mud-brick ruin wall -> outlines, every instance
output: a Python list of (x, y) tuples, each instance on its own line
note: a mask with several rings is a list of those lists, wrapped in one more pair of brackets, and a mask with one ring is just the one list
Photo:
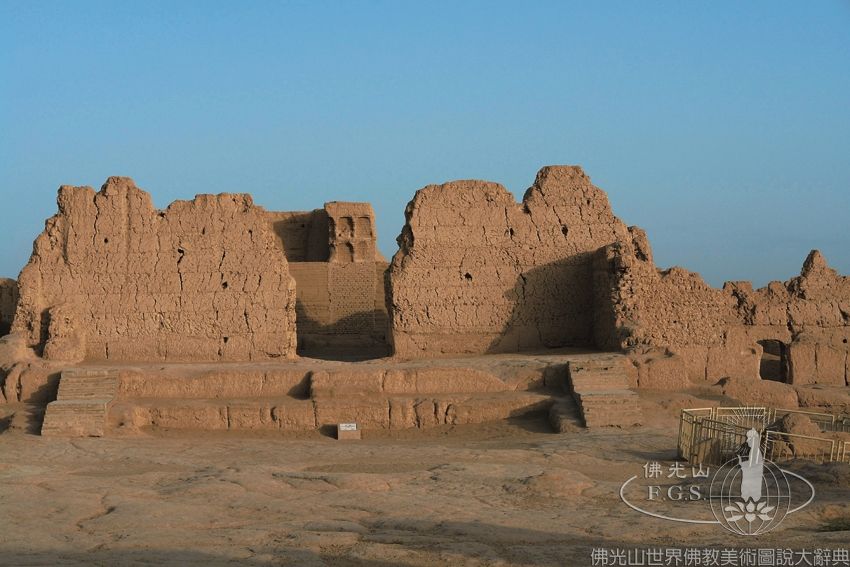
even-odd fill
[(286, 257), (289, 263), (307, 262), (327, 262), (329, 255), (328, 235), (329, 227), (329, 220), (325, 209), (317, 209), (309, 212), (288, 212), (268, 211), (266, 215), (268, 220), (271, 224), (279, 245), (284, 249)]
[(670, 387), (677, 378), (686, 387), (686, 381), (715, 383), (724, 378), (757, 379), (763, 350), (760, 341), (779, 341), (786, 350), (787, 381), (794, 385), (815, 384), (850, 385), (850, 357), (847, 350), (850, 333), (850, 278), (839, 276), (816, 250), (806, 259), (800, 275), (786, 282), (776, 282), (755, 291), (748, 282), (729, 282), (720, 290), (707, 285), (698, 274), (678, 268), (661, 271), (655, 268), (646, 238), (629, 243), (616, 243), (599, 251), (594, 262), (596, 322), (594, 326), (597, 346), (604, 350), (622, 349), (629, 352), (644, 378), (644, 385)]
[[(645, 237), (630, 243), (617, 243), (599, 251), (594, 263), (595, 299), (595, 345), (602, 350), (627, 350), (638, 361), (657, 371), (659, 366), (666, 365), (672, 376), (666, 378), (680, 380), (679, 386), (684, 387), (689, 379), (697, 381), (710, 380), (714, 382), (724, 376), (757, 373), (758, 363), (755, 352), (729, 357), (729, 351), (743, 348), (742, 331), (736, 310), (736, 301), (731, 295), (706, 284), (699, 275), (677, 267), (666, 271), (659, 271), (654, 264), (648, 241)], [(645, 379), (641, 385), (659, 385), (655, 382)], [(675, 368), (670, 367), (674, 356)]]
[(755, 335), (782, 340), (787, 345), (790, 382), (794, 384), (817, 384), (850, 385), (850, 298), (850, 277), (842, 276), (829, 267), (824, 257), (815, 249), (805, 260), (800, 275), (784, 283), (776, 282), (755, 291), (748, 282), (727, 284), (726, 288), (737, 300), (742, 320), (749, 329), (758, 329)]
[(18, 298), (18, 289), (16, 280), (4, 278), (0, 278), (0, 337), (6, 335), (10, 330), (17, 304)]
[(161, 212), (154, 208), (149, 194), (136, 187), (131, 179), (112, 177), (97, 194), (91, 187), (60, 187), (58, 199), (59, 214), (49, 219), (19, 280), (20, 295), (13, 330), (23, 334), (30, 345), (43, 351), (45, 358), (66, 360), (165, 361), (259, 360), (295, 356), (295, 289), (285, 258), (262, 208), (253, 205), (250, 195), (201, 195), (190, 201), (177, 201)]
[(386, 344), (387, 322), (384, 277), (388, 264), (377, 250), (374, 211), (369, 203), (329, 202), (322, 209), (306, 212), (268, 212), (267, 216), (288, 256), (290, 272), (296, 281), (299, 344), (309, 352), (310, 348), (382, 347)]
[(542, 168), (520, 204), (502, 185), (481, 181), (460, 181), (428, 186), (418, 191), (406, 209), (406, 223), (398, 239), (399, 250), (391, 261), (387, 281), (392, 340), (396, 355), (407, 357), (453, 353), (509, 352), (542, 347), (585, 346), (593, 344), (593, 252), (611, 243), (632, 238), (628, 228), (612, 213), (607, 197), (579, 167), (555, 166)]

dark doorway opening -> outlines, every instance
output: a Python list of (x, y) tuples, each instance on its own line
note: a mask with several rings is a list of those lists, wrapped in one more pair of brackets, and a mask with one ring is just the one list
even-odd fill
[(760, 363), (760, 377), (764, 380), (769, 380), (787, 383), (788, 377), (787, 346), (779, 340), (762, 340), (757, 343), (763, 347), (763, 352)]

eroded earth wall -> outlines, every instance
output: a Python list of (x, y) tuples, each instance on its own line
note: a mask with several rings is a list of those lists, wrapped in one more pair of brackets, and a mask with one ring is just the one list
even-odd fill
[(18, 295), (17, 283), (14, 279), (0, 278), (0, 336), (4, 336), (9, 332), (16, 308)]
[(432, 354), (500, 352), (567, 345), (592, 345), (593, 301), (592, 261), (594, 252), (604, 245), (632, 238), (626, 226), (613, 215), (606, 194), (594, 185), (580, 167), (556, 166), (542, 168), (520, 204), (501, 184), (481, 181), (459, 181), (426, 187), (418, 191), (406, 209), (406, 223), (398, 240), (400, 248), (387, 271), (388, 301), (393, 347), (399, 357), (414, 357)]
[(643, 239), (630, 243), (617, 243), (600, 250), (595, 261), (595, 332), (597, 347), (607, 350), (623, 349), (629, 352), (638, 367), (643, 386), (672, 388), (685, 387), (688, 381), (714, 383), (725, 378), (759, 379), (767, 344), (778, 344), (781, 370), (774, 379), (797, 385), (822, 384), (841, 386), (850, 384), (850, 358), (847, 351), (850, 334), (850, 278), (841, 276), (829, 267), (820, 253), (814, 250), (806, 260), (800, 275), (786, 282), (775, 282), (755, 291), (748, 282), (729, 282), (721, 289), (712, 288), (697, 274), (678, 268), (661, 271), (654, 266), (648, 242)]
[(296, 282), (297, 300), (298, 353), (307, 356), (349, 356), (353, 354), (385, 355), (387, 350), (387, 321), (384, 288), (384, 273), (388, 265), (377, 249), (374, 212), (369, 203), (333, 201), (325, 204), (323, 208), (307, 212), (268, 212), (268, 217), (289, 261), (289, 270)]
[(29, 345), (43, 351), (45, 358), (61, 360), (118, 360), (159, 361), (255, 360), (295, 356), (295, 285), (287, 270), (287, 261), (262, 208), (255, 206), (247, 194), (198, 195), (193, 201), (177, 201), (164, 210), (156, 211), (149, 195), (127, 178), (111, 177), (98, 193), (89, 187), (61, 186), (58, 197), (59, 213), (47, 221), (45, 230), (36, 240), (32, 257), (19, 278), (20, 297), (13, 329), (25, 336)]
[(281, 212), (275, 211), (267, 211), (266, 216), (272, 227), (279, 244), (284, 249), (287, 260), (291, 263), (298, 262), (327, 262), (329, 255), (328, 237), (329, 229), (329, 220), (325, 209), (317, 209), (312, 211)]

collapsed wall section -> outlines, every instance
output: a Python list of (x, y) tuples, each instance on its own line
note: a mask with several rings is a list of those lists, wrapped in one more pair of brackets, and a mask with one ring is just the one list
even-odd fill
[(794, 384), (815, 384), (850, 385), (850, 284), (850, 277), (842, 276), (829, 266), (819, 251), (813, 250), (804, 262), (800, 275), (784, 283), (776, 282), (755, 291), (749, 283), (727, 284), (738, 303), (738, 310), (745, 325), (754, 329), (769, 329), (775, 332), (761, 334), (786, 340), (790, 382)]
[(406, 208), (406, 223), (398, 240), (399, 248), (388, 270), (387, 287), (392, 343), (397, 356), (414, 357), (429, 354), (507, 352), (544, 347), (591, 345), (593, 316), (592, 261), (594, 251), (607, 244), (630, 238), (627, 227), (613, 215), (605, 192), (594, 186), (579, 166), (554, 166), (542, 168), (520, 204), (502, 185), (481, 181), (459, 181), (421, 188)]
[(28, 344), (42, 351), (45, 358), (62, 360), (169, 361), (257, 360), (295, 356), (295, 287), (287, 268), (287, 261), (262, 208), (255, 206), (249, 195), (200, 195), (191, 201), (177, 201), (161, 212), (154, 208), (150, 196), (127, 178), (111, 177), (98, 193), (89, 187), (61, 186), (58, 198), (59, 213), (47, 221), (45, 230), (35, 242), (33, 255), (19, 277), (20, 298), (13, 328), (25, 336)]
[(4, 278), (0, 278), (0, 337), (6, 335), (10, 330), (17, 304), (18, 298), (18, 289), (16, 280)]
[(638, 243), (616, 243), (599, 251), (594, 262), (596, 322), (594, 326), (596, 346), (604, 350), (622, 349), (629, 351), (644, 375), (644, 386), (685, 387), (688, 381), (714, 383), (723, 378), (758, 379), (765, 355), (764, 344), (777, 343), (782, 370), (775, 379), (798, 385), (815, 384), (847, 385), (850, 381), (850, 357), (847, 350), (850, 333), (850, 278), (841, 276), (829, 267), (819, 252), (813, 251), (806, 260), (800, 275), (784, 283), (775, 282), (755, 291), (749, 282), (729, 282), (721, 289), (712, 288), (697, 274), (678, 268), (661, 271), (654, 266), (646, 239)]

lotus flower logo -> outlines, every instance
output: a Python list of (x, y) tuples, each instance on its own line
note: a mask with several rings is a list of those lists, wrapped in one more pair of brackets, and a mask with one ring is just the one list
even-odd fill
[(727, 506), (724, 510), (731, 514), (727, 516), (727, 520), (731, 522), (738, 522), (745, 519), (750, 524), (758, 518), (763, 521), (769, 521), (774, 517), (769, 514), (775, 510), (775, 506), (768, 506), (766, 502), (757, 502), (751, 501), (738, 501), (735, 506)]

